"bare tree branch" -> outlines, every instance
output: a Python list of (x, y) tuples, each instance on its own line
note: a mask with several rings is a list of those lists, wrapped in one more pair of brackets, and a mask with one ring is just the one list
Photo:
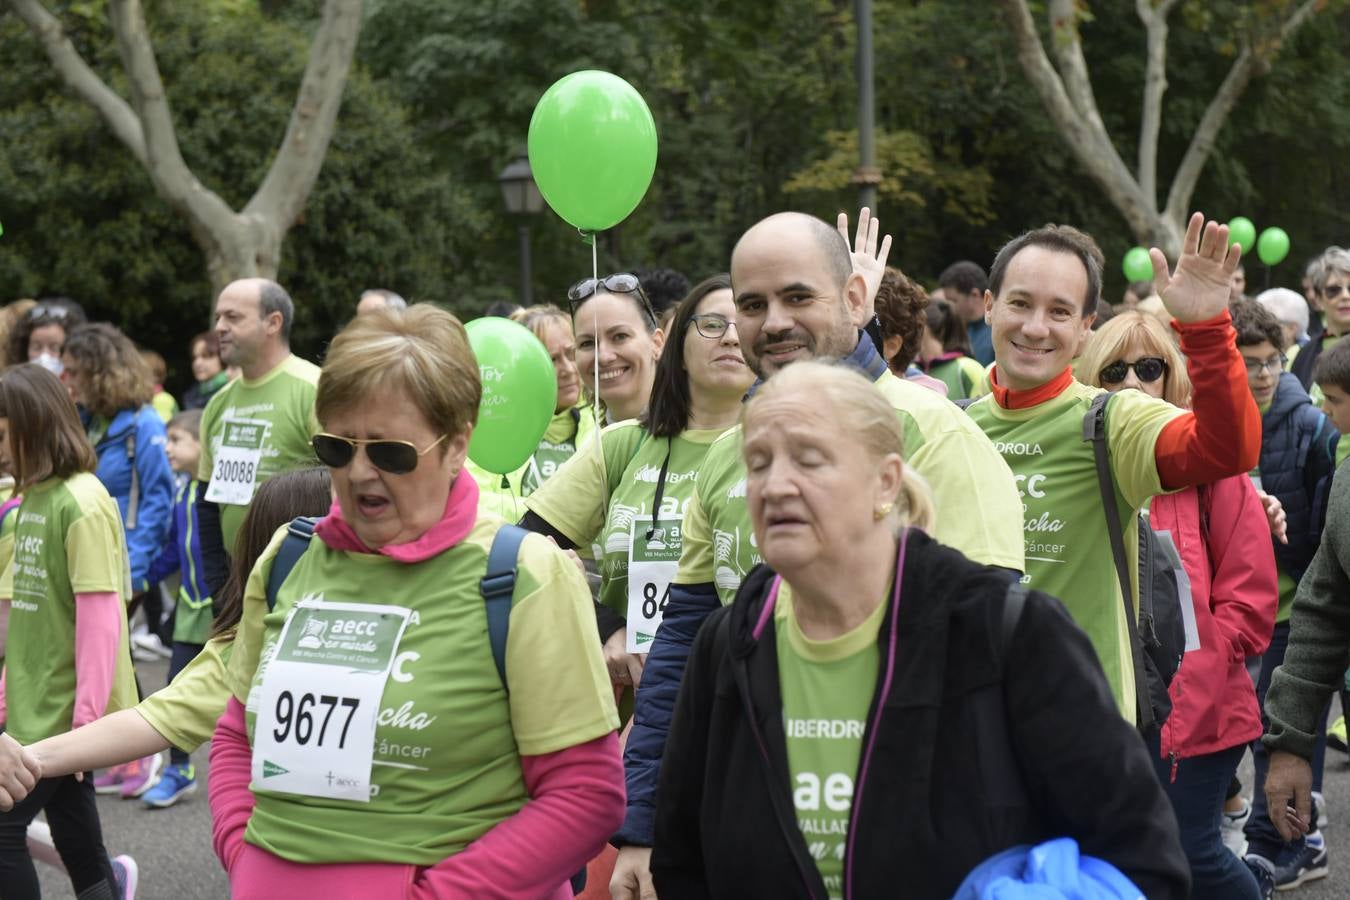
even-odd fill
[(1095, 125), (1101, 122), (1082, 48), (1078, 25), (1077, 0), (1050, 0), (1047, 10), (1051, 32), (1051, 41), (1059, 66), (1059, 71), (1070, 99), (1079, 113)]
[(1169, 220), (1182, 221), (1186, 215), (1199, 177), (1212, 152), (1217, 135), (1252, 78), (1266, 69), (1285, 41), (1314, 14), (1321, 0), (1305, 0), (1280, 26), (1272, 36), (1257, 47), (1245, 47), (1238, 55), (1219, 89), (1211, 100), (1198, 124), (1173, 180), (1164, 214)]
[(347, 78), (354, 55), (362, 17), (362, 0), (326, 0), (320, 25), (315, 35), (306, 69), (282, 144), (263, 182), (244, 209), (245, 216), (261, 216), (285, 232), (296, 221), (319, 174), (333, 133)]
[(1146, 28), (1146, 69), (1138, 150), (1138, 165), (1137, 176), (1141, 191), (1154, 204), (1158, 203), (1157, 184), (1157, 154), (1161, 120), (1163, 97), (1167, 89), (1166, 62), (1168, 27), (1167, 19), (1178, 0), (1136, 0), (1136, 12)]
[(81, 57), (65, 33), (59, 20), (50, 14), (38, 0), (8, 0), (8, 5), (26, 24), (42, 45), (54, 69), (68, 88), (95, 109), (113, 133), (143, 165), (148, 161), (139, 119), (129, 104), (106, 85)]

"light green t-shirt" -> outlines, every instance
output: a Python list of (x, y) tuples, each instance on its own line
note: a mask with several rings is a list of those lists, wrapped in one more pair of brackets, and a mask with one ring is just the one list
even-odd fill
[[(241, 377), (232, 381), (213, 396), (204, 411), (200, 427), (201, 453), (197, 477), (204, 483), (210, 483), (227, 421), (232, 419), (255, 420), (267, 423), (255, 484), (259, 485), (279, 473), (317, 465), (310, 440), (319, 429), (314, 410), (315, 393), (320, 371), (314, 364), (291, 355), (265, 376), (252, 382)], [(221, 528), (226, 551), (232, 556), (237, 533), (248, 506), (222, 503), (219, 507)]]
[[(12, 600), (7, 637), (6, 731), (23, 745), (72, 730), (76, 683), (75, 658), (76, 593), (116, 593), (125, 603), (130, 597), (129, 565), (119, 509), (95, 475), (82, 472), (64, 480), (51, 478), (28, 489), (15, 515), (14, 558), (0, 582), (0, 597)], [(123, 611), (114, 678), (106, 710), (108, 714), (134, 705), (137, 699), (130, 660), (126, 619)]]
[[(1011, 471), (985, 435), (961, 409), (934, 392), (887, 372), (875, 383), (896, 410), (903, 427), (905, 464), (924, 477), (932, 490), (937, 514), (933, 537), (981, 563), (1024, 571), (1020, 507)], [(676, 584), (713, 583), (724, 605), (731, 603), (744, 576), (761, 561), (746, 502), (746, 477), (739, 426), (716, 441), (708, 452), (686, 515), (682, 552)]]
[(451, 857), (520, 809), (528, 800), (519, 757), (548, 754), (602, 737), (618, 727), (614, 701), (596, 637), (593, 602), (581, 574), (564, 554), (542, 537), (531, 535), (521, 545), (506, 650), (507, 693), (493, 661), (480, 585), (492, 541), (503, 521), (483, 513), (464, 541), (420, 563), (401, 563), (382, 555), (332, 550), (315, 537), (279, 591), (274, 611), (266, 611), (266, 582), (286, 529), (280, 529), (249, 576), (242, 619), (227, 669), (232, 693), (244, 703), (251, 741), (257, 720), (259, 691), (285, 619), (299, 599), (401, 606), (412, 610), (381, 698), (373, 749), (372, 794), (368, 803), (273, 792), (253, 786), (256, 802), (245, 840), (289, 861), (307, 863), (386, 862), (427, 866)]
[(977, 398), (990, 391), (984, 368), (977, 361), (965, 355), (932, 365), (927, 374), (942, 381), (948, 388), (947, 397), (951, 400)]
[[(1011, 466), (1023, 501), (1018, 519), (1024, 523), (1027, 585), (1059, 598), (1092, 642), (1123, 715), (1134, 721), (1135, 689), (1127, 627), (1099, 488), (1092, 443), (1083, 440), (1083, 421), (1094, 397), (1104, 391), (1074, 381), (1055, 398), (1026, 409), (1004, 410), (990, 396), (975, 403), (968, 410)], [(1130, 589), (1137, 604), (1137, 515), (1151, 497), (1164, 492), (1156, 466), (1155, 446), (1163, 427), (1185, 411), (1137, 391), (1127, 390), (1113, 394), (1106, 415), (1107, 446), (1132, 581)]]
[(180, 671), (170, 684), (147, 697), (135, 707), (136, 711), (173, 746), (190, 753), (210, 739), (231, 695), (226, 675), (228, 662), (234, 645), (232, 633), (208, 640), (199, 654)]
[(601, 602), (626, 618), (628, 610), (628, 564), (633, 535), (644, 541), (651, 526), (640, 519), (651, 516), (663, 465), (666, 469), (660, 509), (663, 544), (673, 552), (678, 552), (697, 477), (712, 443), (725, 432), (721, 430), (688, 430), (673, 439), (651, 437), (636, 421), (630, 420), (605, 428), (600, 435), (604, 458), (589, 445), (570, 459), (541, 489), (526, 499), (526, 506), (580, 547), (588, 547), (597, 540), (600, 544)]
[(506, 476), (486, 471), (470, 460), (465, 467), (471, 473), (479, 487), (479, 509), (492, 512), (511, 522), (518, 522), (527, 509), (522, 500), (533, 493), (559, 470), (595, 432), (594, 418), (589, 407), (574, 407), (554, 415), (539, 443), (535, 453), (522, 467)]
[(838, 638), (816, 641), (805, 636), (795, 616), (790, 586), (783, 582), (774, 611), (777, 657), (792, 797), (800, 831), (831, 898), (837, 900), (843, 896), (843, 869), (854, 790), (868, 715), (878, 676), (880, 657), (877, 639), (888, 604), (882, 600), (864, 622)]

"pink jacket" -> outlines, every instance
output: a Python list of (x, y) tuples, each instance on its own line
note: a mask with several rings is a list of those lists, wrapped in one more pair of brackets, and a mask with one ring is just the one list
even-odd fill
[(1151, 500), (1149, 519), (1154, 530), (1170, 532), (1191, 582), (1200, 647), (1186, 654), (1169, 690), (1173, 708), (1162, 729), (1161, 754), (1172, 761), (1174, 779), (1177, 760), (1211, 753), (1253, 740), (1263, 732), (1254, 687), (1244, 665), (1246, 658), (1262, 654), (1270, 643), (1278, 602), (1277, 577), (1268, 520), (1250, 479), (1243, 474), (1175, 493), (1157, 496)]

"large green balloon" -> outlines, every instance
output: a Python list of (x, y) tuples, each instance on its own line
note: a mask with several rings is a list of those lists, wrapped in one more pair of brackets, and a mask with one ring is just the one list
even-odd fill
[(514, 472), (533, 455), (554, 413), (557, 395), (555, 370), (547, 350), (529, 329), (511, 320), (495, 317), (485, 317), (469, 322), (466, 327), (469, 342), (479, 363), (482, 393), (477, 422), (472, 434), (468, 450), (470, 459), (485, 470), (499, 474)]
[(563, 77), (546, 91), (535, 108), (528, 131), (528, 154), (533, 176), (545, 200), (560, 217), (583, 231), (603, 231), (623, 221), (640, 203), (653, 177), (657, 156), (657, 134), (654, 120), (642, 96), (626, 80), (605, 71), (583, 70)]
[(1244, 256), (1250, 254), (1256, 239), (1256, 232), (1255, 227), (1251, 220), (1246, 217), (1238, 216), (1228, 221), (1229, 232), (1229, 245), (1238, 244)]
[(1128, 281), (1132, 282), (1153, 280), (1153, 269), (1148, 250), (1141, 246), (1135, 246), (1126, 253), (1123, 260), (1123, 271)]
[(1288, 234), (1280, 227), (1269, 227), (1262, 232), (1257, 241), (1257, 252), (1261, 262), (1269, 266), (1276, 265), (1285, 259), (1290, 249), (1290, 240)]

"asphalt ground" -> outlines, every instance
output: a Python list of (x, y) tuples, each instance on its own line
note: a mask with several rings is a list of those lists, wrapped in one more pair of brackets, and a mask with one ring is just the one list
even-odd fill
[[(209, 811), (206, 797), (207, 747), (192, 755), (198, 776), (198, 791), (168, 810), (147, 810), (139, 801), (103, 796), (98, 801), (106, 845), (111, 855), (130, 854), (138, 862), (140, 878), (137, 900), (220, 900), (228, 897), (228, 882), (211, 848)], [(1350, 756), (1329, 749), (1324, 774), (1324, 790), (1330, 821), (1324, 832), (1329, 848), (1330, 876), (1276, 896), (1300, 900), (1345, 900), (1350, 897)], [(38, 864), (44, 897), (53, 900), (73, 900), (74, 895), (63, 872)], [(137, 669), (144, 686), (163, 685), (168, 663), (139, 663)], [(1250, 753), (1238, 770), (1246, 791), (1250, 795), (1252, 781)], [(1333, 702), (1333, 716), (1340, 713)]]

